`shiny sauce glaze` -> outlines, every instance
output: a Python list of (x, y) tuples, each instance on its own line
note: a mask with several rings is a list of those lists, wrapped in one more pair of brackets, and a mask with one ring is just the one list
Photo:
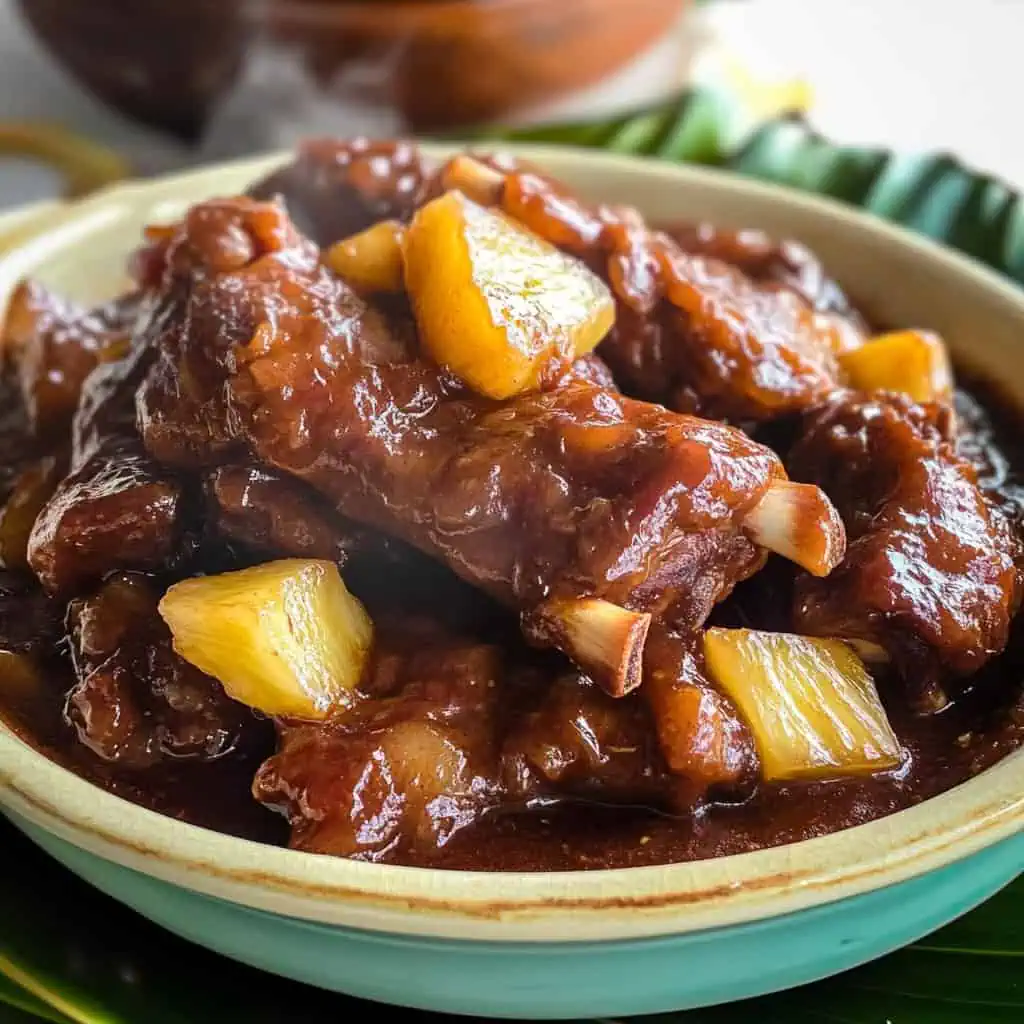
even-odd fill
[[(855, 391), (843, 358), (875, 333), (809, 251), (759, 234), (688, 225), (657, 232), (630, 209), (587, 206), (551, 180), (502, 157), (435, 167), (408, 142), (322, 141), (306, 146), (297, 160), (243, 196), (198, 203), (177, 226), (151, 228), (131, 267), (139, 292), (90, 314), (33, 286), (20, 289), (7, 312), (0, 375), (0, 715), (22, 738), (59, 763), (118, 796), (196, 825), (302, 851), (450, 869), (557, 870), (663, 864), (740, 853), (834, 832), (924, 801), (980, 773), (1024, 744), (1024, 624), (1016, 614), (1024, 588), (1024, 415), (986, 382), (960, 374), (953, 410), (946, 389), (921, 406), (875, 382)], [(407, 294), (368, 301), (320, 249), (383, 218), (405, 222), (452, 182), (602, 274), (616, 307), (615, 326), (593, 354), (554, 361), (539, 390), (486, 399), (430, 358)], [(340, 711), (321, 721), (263, 717), (178, 653), (158, 603), (174, 583), (287, 559), (333, 561), (373, 622), (374, 642)], [(740, 713), (743, 666), (730, 693), (713, 671), (703, 625), (860, 642), (895, 735), (878, 732), (888, 772), (817, 759), (813, 778), (841, 764), (847, 775), (827, 782), (764, 782), (779, 736)], [(770, 686), (803, 686), (793, 646)], [(804, 520), (778, 498), (799, 493)]]
[[(1024, 632), (1018, 619), (1008, 649), (972, 678), (970, 688), (940, 715), (915, 716), (899, 701), (890, 701), (890, 719), (909, 756), (898, 771), (866, 778), (791, 785), (761, 784), (753, 796), (737, 802), (708, 802), (695, 812), (672, 814), (661, 807), (602, 802), (599, 793), (578, 798), (533, 798), (521, 807), (498, 806), (440, 846), (406, 851), (391, 860), (440, 868), (541, 871), (653, 865), (735, 854), (801, 840), (860, 824), (926, 800), (985, 770), (1024, 743)], [(273, 724), (254, 718), (242, 741), (213, 761), (168, 758), (139, 769), (110, 762), (83, 744), (68, 712), (68, 694), (75, 682), (68, 654), (68, 628), (59, 603), (47, 599), (26, 572), (6, 571), (0, 578), (0, 662), (3, 718), (19, 735), (49, 757), (114, 794), (169, 816), (227, 833), (277, 845), (288, 845), (286, 821), (252, 797), (252, 777), (275, 746)], [(505, 650), (509, 659), (526, 664), (525, 673), (550, 671), (550, 661), (524, 652), (498, 608), (423, 558), (404, 573), (399, 589), (384, 583), (379, 572), (353, 570), (348, 583), (379, 619), (381, 655), (401, 656), (422, 645), (429, 634), (454, 630)], [(960, 446), (981, 468), (983, 481), (1007, 503), (1016, 506), (1022, 494), (1024, 420), (1016, 409), (985, 383), (962, 377), (956, 403), (965, 437)], [(792, 574), (774, 559), (765, 571), (745, 583), (712, 614), (712, 624), (785, 629)], [(9, 414), (0, 428), (0, 447), (11, 465), (29, 449), (22, 420)], [(245, 554), (226, 548), (206, 555), (209, 569), (246, 563)], [(425, 626), (411, 628), (407, 617), (429, 605), (433, 613)], [(13, 655), (28, 655), (34, 670), (30, 675)], [(17, 407), (8, 383), (4, 408)]]

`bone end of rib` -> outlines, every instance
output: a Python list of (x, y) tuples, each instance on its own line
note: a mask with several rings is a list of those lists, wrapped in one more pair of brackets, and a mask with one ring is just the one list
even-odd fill
[(460, 191), (469, 198), (482, 205), (489, 206), (500, 205), (505, 179), (501, 173), (470, 157), (462, 155), (453, 158), (442, 171), (442, 183), (445, 189)]
[(613, 697), (621, 697), (638, 687), (642, 681), (643, 653), (652, 618), (649, 613), (632, 611), (607, 601), (595, 598), (551, 599), (528, 615), (528, 631), (533, 638), (562, 650), (598, 685)]
[(774, 480), (760, 500), (744, 517), (743, 527), (757, 544), (794, 562), (817, 577), (827, 576), (844, 557), (846, 546), (845, 530), (837, 512), (823, 491), (815, 485), (799, 483), (787, 480)]

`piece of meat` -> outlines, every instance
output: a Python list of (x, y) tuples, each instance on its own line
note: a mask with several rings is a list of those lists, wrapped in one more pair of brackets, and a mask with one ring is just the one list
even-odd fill
[(521, 716), (504, 741), (502, 750), (504, 778), (510, 795), (524, 801), (541, 797), (574, 797), (674, 810), (678, 780), (671, 776), (662, 757), (647, 706), (638, 693), (616, 701), (579, 673), (566, 673), (543, 685), (539, 703)]
[(59, 298), (37, 283), (27, 281), (17, 288), (9, 301), (2, 330), (0, 348), (15, 367), (31, 431), (38, 437), (50, 439), (62, 437), (71, 423), (84, 381), (97, 364), (122, 357), (129, 348), (132, 325), (138, 313), (138, 296), (128, 295), (91, 311)]
[(504, 670), (499, 648), (439, 641), (423, 637), (409, 653), (378, 651), (368, 688), (379, 694), (334, 721), (321, 724), (282, 723), (278, 752), (261, 766), (252, 786), (255, 798), (287, 815), (292, 828), (292, 848), (374, 861), (393, 859), (396, 855), (438, 849), (502, 799), (498, 712)]
[(924, 706), (944, 701), (938, 685), (951, 678), (969, 676), (1006, 645), (1011, 619), (1021, 598), (1020, 541), (1008, 517), (978, 486), (976, 468), (957, 454), (948, 437), (948, 410), (916, 405), (902, 396), (881, 394), (868, 398), (847, 392), (839, 393), (808, 417), (803, 435), (787, 461), (795, 478), (816, 482), (831, 496), (844, 520), (850, 542), (846, 559), (827, 581), (800, 579), (796, 588), (795, 629), (808, 633), (871, 641), (883, 645)]
[(607, 279), (620, 306), (616, 325), (598, 349), (626, 393), (680, 410), (738, 422), (760, 422), (800, 412), (826, 397), (841, 381), (837, 354), (863, 342), (863, 325), (832, 312), (822, 312), (798, 289), (775, 279), (750, 259), (744, 269), (712, 256), (687, 252), (668, 234), (652, 229), (634, 209), (585, 205), (547, 177), (522, 168), (504, 172), (464, 157), (455, 157), (439, 175), (444, 185), (461, 189), (478, 201), (493, 204), (549, 241), (580, 256)]
[(321, 496), (306, 485), (283, 474), (257, 466), (221, 466), (206, 477), (208, 524), (219, 537), (257, 551), (280, 557), (308, 557), (345, 563), (354, 549), (368, 541), (367, 531), (341, 518)]
[(438, 630), (433, 620), (394, 620), (384, 625), (356, 707), (328, 723), (281, 722), (279, 751), (263, 765), (252, 787), (256, 798), (287, 815), (292, 827), (293, 848), (378, 861), (400, 859), (414, 851), (420, 858), (444, 847), (453, 835), (495, 808), (519, 809), (536, 800), (584, 799), (678, 811), (682, 780), (669, 773), (660, 752), (647, 707), (638, 694), (616, 701), (556, 659), (533, 655), (515, 643), (508, 646), (481, 645)]
[(87, 380), (76, 418), (70, 471), (43, 508), (29, 537), (28, 563), (49, 593), (69, 595), (116, 569), (158, 569), (170, 563), (181, 548), (186, 500), (181, 483), (159, 466), (145, 452), (134, 425), (135, 391), (148, 369), (153, 354), (144, 338), (125, 359), (100, 365)]
[[(317, 247), (301, 236), (279, 206), (247, 200), (212, 201), (192, 208), (165, 250), (167, 281), (160, 297), (155, 364), (139, 390), (137, 401), (138, 424), (149, 453), (159, 461), (176, 465), (216, 465), (245, 455), (227, 400), (226, 377), (233, 364), (235, 347), (249, 343), (257, 329), (270, 331), (277, 315), (290, 321), (301, 316), (309, 317), (315, 330), (319, 324), (352, 335), (351, 324), (366, 308), (353, 294), (347, 303), (338, 302), (339, 286), (332, 273), (319, 265)], [(382, 316), (373, 324), (363, 324), (367, 342), (402, 353), (405, 347), (391, 336)], [(268, 307), (266, 296), (273, 296), (273, 308)]]
[(63, 632), (62, 626), (63, 608), (44, 594), (29, 574), (0, 570), (0, 650), (10, 651), (15, 653), (50, 652), (55, 649)]
[[(169, 289), (186, 295), (176, 322), (162, 336), (160, 358), (139, 396), (146, 447), (161, 461), (187, 467), (219, 458), (210, 436), (232, 445), (241, 436), (261, 461), (303, 479), (328, 496), (342, 513), (398, 536), (442, 560), (461, 576), (523, 613), (529, 635), (539, 642), (553, 642), (580, 660), (573, 638), (553, 628), (588, 598), (599, 617), (611, 605), (630, 610), (619, 626), (656, 614), (687, 630), (699, 626), (714, 603), (762, 565), (766, 553), (749, 536), (747, 519), (784, 473), (775, 454), (731, 428), (625, 399), (616, 392), (583, 381), (498, 404), (468, 393), (458, 382), (422, 359), (371, 309), (320, 265), (310, 244), (296, 234), (281, 209), (244, 200), (220, 200), (192, 208), (169, 259), (196, 262), (190, 272), (180, 268)], [(223, 246), (211, 226), (234, 240), (251, 229), (251, 265), (218, 271)], [(210, 369), (203, 379), (208, 402), (166, 401), (191, 386), (196, 364)], [(642, 647), (641, 629), (620, 638)], [(621, 683), (618, 664), (605, 667)]]
[(866, 331), (866, 324), (838, 284), (829, 276), (820, 260), (803, 244), (790, 239), (776, 240), (757, 229), (730, 230), (707, 223), (673, 225), (665, 231), (686, 253), (723, 262), (735, 267), (757, 283), (777, 285), (795, 292), (810, 306), (818, 312), (833, 313), (849, 318), (854, 326)]
[(144, 575), (119, 572), (110, 577), (95, 595), (72, 602), (69, 614), (73, 659), (78, 681), (68, 694), (66, 712), (82, 743), (103, 759), (129, 768), (145, 768), (167, 758), (216, 759), (239, 747), (248, 732), (260, 728), (248, 707), (229, 699), (218, 682), (187, 663), (173, 651), (170, 633), (157, 612), (158, 593)]
[(299, 229), (319, 245), (326, 246), (365, 229), (380, 220), (407, 220), (416, 208), (436, 192), (435, 163), (424, 156), (413, 143), (405, 141), (371, 141), (364, 137), (350, 140), (316, 139), (303, 143), (295, 160), (254, 185), (247, 192), (254, 198), (266, 200), (281, 198)]
[(183, 502), (179, 486), (156, 470), (146, 454), (108, 446), (63, 480), (37, 520), (30, 539), (29, 563), (45, 587), (51, 593), (70, 593), (117, 567), (157, 568), (168, 562), (178, 546), (177, 525)]
[(686, 783), (677, 786), (676, 799), (679, 804), (693, 806), (711, 795), (720, 800), (749, 796), (757, 782), (760, 766), (755, 744), (750, 730), (731, 701), (712, 684), (705, 667), (700, 636), (678, 636), (663, 630), (655, 630), (647, 647), (645, 681), (640, 693), (650, 709), (664, 760), (671, 772)]

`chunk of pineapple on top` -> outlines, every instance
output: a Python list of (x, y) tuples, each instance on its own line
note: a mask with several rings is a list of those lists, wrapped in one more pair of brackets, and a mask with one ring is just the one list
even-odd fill
[(948, 401), (952, 398), (954, 378), (947, 350), (941, 338), (933, 332), (921, 330), (902, 330), (876, 336), (861, 346), (839, 355), (841, 366), (852, 388), (868, 392), (882, 390), (904, 393), (916, 402)]
[(902, 762), (902, 748), (890, 725), (871, 676), (853, 649), (842, 641), (752, 630), (711, 628), (704, 635), (704, 650), (707, 668), (716, 684), (732, 699), (752, 729), (766, 782), (869, 774), (894, 768)]
[(284, 559), (244, 570), (186, 580), (171, 586), (158, 607), (172, 633), (175, 650), (190, 663), (219, 680), (230, 697), (269, 715), (318, 720), (351, 703), (372, 644), (373, 625), (363, 606), (346, 588), (334, 562), (307, 559)]
[(418, 210), (405, 239), (405, 279), (424, 349), (435, 362), (450, 369), (475, 391), (498, 400), (540, 386), (547, 368), (565, 365), (594, 349), (614, 324), (614, 302), (607, 285), (580, 261), (563, 253), (498, 211), (481, 207), (458, 192), (449, 192)]
[(402, 292), (404, 284), (404, 268), (403, 253), (405, 227), (396, 220), (385, 220), (377, 223), (363, 231), (337, 242), (326, 251), (324, 258), (330, 268), (358, 292), (365, 294), (392, 293)]

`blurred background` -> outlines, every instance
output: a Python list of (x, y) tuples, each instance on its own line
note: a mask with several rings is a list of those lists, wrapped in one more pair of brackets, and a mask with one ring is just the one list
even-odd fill
[(653, 106), (695, 84), (723, 90), (737, 100), (746, 115), (729, 123), (732, 145), (759, 120), (788, 109), (809, 110), (814, 125), (834, 140), (909, 150), (949, 149), (967, 163), (1017, 184), (1024, 180), (1024, 146), (1013, 128), (1017, 111), (1017, 47), (1024, 31), (1024, 4), (1018, 0), (974, 0), (969, 6), (910, 0), (469, 0), (0, 0), (0, 206), (16, 205), (128, 173), (148, 174), (201, 161), (289, 145), (309, 133), (456, 134), (485, 125), (528, 126), (594, 121)]

